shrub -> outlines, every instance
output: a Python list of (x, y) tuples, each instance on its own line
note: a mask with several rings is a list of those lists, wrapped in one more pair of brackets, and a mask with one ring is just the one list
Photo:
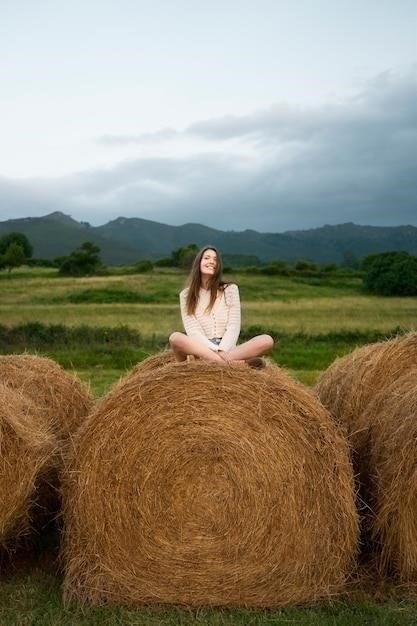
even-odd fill
[(145, 260), (138, 261), (134, 266), (134, 271), (138, 273), (144, 273), (153, 271), (154, 267), (154, 265), (151, 260), (147, 259), (143, 259)]
[(88, 241), (83, 243), (80, 247), (73, 251), (69, 256), (61, 258), (60, 261), (59, 274), (66, 276), (82, 276), (95, 274), (103, 266), (99, 256), (100, 248), (93, 243)]
[(300, 260), (296, 262), (294, 267), (297, 272), (303, 272), (310, 271), (317, 272), (318, 270), (318, 266), (315, 262), (311, 261), (304, 260)]
[(174, 267), (175, 264), (174, 263), (173, 259), (170, 257), (162, 257), (164, 258), (157, 259), (154, 263), (155, 266), (158, 267)]
[(364, 285), (367, 290), (376, 294), (388, 296), (410, 296), (417, 295), (417, 257), (410, 254), (404, 251), (394, 251), (378, 254), (370, 255), (364, 259), (362, 266), (365, 272), (364, 279)]
[(278, 275), (287, 276), (291, 273), (290, 268), (287, 262), (282, 260), (273, 260), (266, 266), (261, 269), (262, 274), (269, 275)]

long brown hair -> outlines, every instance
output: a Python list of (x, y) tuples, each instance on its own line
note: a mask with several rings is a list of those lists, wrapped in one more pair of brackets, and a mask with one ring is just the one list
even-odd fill
[(215, 303), (219, 290), (224, 290), (226, 284), (222, 279), (222, 261), (220, 252), (215, 246), (207, 245), (200, 249), (195, 258), (188, 278), (188, 291), (186, 299), (187, 309), (187, 313), (192, 316), (195, 312), (199, 297), (199, 292), (202, 285), (200, 266), (202, 257), (207, 250), (212, 250), (216, 253), (217, 259), (216, 269), (212, 277), (210, 277), (208, 288), (210, 291), (210, 300), (207, 308), (210, 312)]

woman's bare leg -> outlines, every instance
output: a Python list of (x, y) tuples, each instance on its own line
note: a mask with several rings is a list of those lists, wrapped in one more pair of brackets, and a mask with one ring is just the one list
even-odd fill
[(224, 360), (214, 351), (195, 340), (180, 332), (173, 332), (168, 339), (177, 361), (184, 361), (187, 359), (187, 355), (192, 355), (207, 361), (222, 363), (224, 364)]
[(228, 361), (243, 360), (262, 356), (273, 348), (274, 342), (271, 336), (264, 334), (255, 337), (239, 345), (227, 352), (223, 353), (224, 359)]

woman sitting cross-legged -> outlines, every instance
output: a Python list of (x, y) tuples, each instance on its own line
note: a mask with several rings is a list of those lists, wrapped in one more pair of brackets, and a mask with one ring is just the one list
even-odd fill
[(231, 283), (227, 283), (222, 280), (222, 263), (219, 251), (211, 245), (201, 249), (195, 258), (188, 281), (188, 287), (180, 293), (181, 316), (186, 333), (175, 332), (170, 335), (169, 342), (177, 360), (184, 361), (190, 355), (204, 360), (225, 363), (236, 361), (246, 361), (254, 367), (261, 367), (265, 364), (260, 357), (273, 348), (273, 338), (266, 334), (257, 336), (237, 346), (240, 331), (241, 313), (238, 285)]

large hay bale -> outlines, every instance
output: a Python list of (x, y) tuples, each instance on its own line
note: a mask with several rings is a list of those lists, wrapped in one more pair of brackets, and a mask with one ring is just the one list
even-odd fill
[(91, 409), (93, 401), (88, 388), (74, 375), (67, 372), (57, 363), (50, 358), (27, 354), (19, 354), (17, 355), (0, 355), (0, 380), (11, 388), (19, 390), (34, 401), (43, 411), (45, 417), (55, 434), (64, 441), (71, 436)]
[[(25, 398), (24, 423), (27, 435), (23, 437), (22, 418), (17, 408), (15, 422), (20, 424), (14, 435), (12, 426), (13, 406), (8, 412), (8, 428), (4, 431), (1, 452), (6, 449), (9, 456), (2, 456), (2, 485), (0, 495), (16, 491), (16, 497), (21, 504), (19, 511), (15, 506), (14, 501), (6, 498), (3, 515), (10, 520), (10, 532), (7, 531), (8, 543), (20, 548), (23, 527), (28, 540), (46, 531), (59, 513), (61, 508), (59, 485), (65, 462), (67, 448), (70, 438), (92, 408), (92, 398), (87, 387), (75, 376), (67, 372), (52, 359), (26, 353), (17, 355), (0, 355), (0, 380), (3, 386)], [(54, 447), (37, 444), (39, 438), (43, 439), (42, 432), (47, 432), (54, 440)], [(23, 464), (28, 462), (28, 468), (16, 464), (19, 455)], [(16, 517), (22, 518), (23, 526), (12, 522)]]
[(374, 507), (372, 522), (372, 529), (374, 540), (380, 548), (379, 565), (383, 573), (393, 573), (403, 582), (417, 583), (417, 368), (413, 368), (378, 394), (367, 410), (371, 424), (370, 441), (369, 472), (372, 479), (372, 492)]
[(362, 552), (364, 556), (379, 556), (381, 546), (375, 540), (375, 520), (374, 511), (377, 506), (375, 485), (373, 478), (375, 467), (370, 461), (375, 451), (372, 433), (378, 412), (369, 409), (378, 396), (385, 398), (386, 390), (397, 383), (399, 379), (417, 365), (417, 333), (414, 332), (385, 341), (366, 345), (335, 361), (323, 374), (317, 383), (315, 389), (321, 401), (342, 427), (351, 447), (351, 456), (356, 478), (358, 495), (357, 505), (361, 515)]
[(366, 449), (369, 436), (369, 417), (367, 413), (367, 408), (376, 394), (397, 379), (412, 367), (417, 366), (417, 331), (381, 342), (366, 345), (356, 349), (343, 357), (335, 360), (320, 377), (315, 386), (315, 390), (321, 401), (346, 431), (353, 449), (359, 454)]
[(348, 573), (357, 548), (357, 517), (354, 501), (353, 476), (346, 444), (330, 417), (308, 389), (282, 372), (271, 377), (245, 367), (194, 362), (161, 367), (144, 376), (132, 376), (109, 392), (75, 436), (71, 466), (64, 494), (65, 549), (62, 556), (65, 570), (65, 597), (81, 600), (235, 606), (273, 606), (314, 600), (340, 590)]
[(10, 539), (27, 533), (31, 524), (30, 510), (36, 495), (40, 479), (49, 469), (56, 445), (56, 439), (50, 427), (35, 404), (18, 390), (14, 390), (0, 382), (0, 546), (3, 550)]

